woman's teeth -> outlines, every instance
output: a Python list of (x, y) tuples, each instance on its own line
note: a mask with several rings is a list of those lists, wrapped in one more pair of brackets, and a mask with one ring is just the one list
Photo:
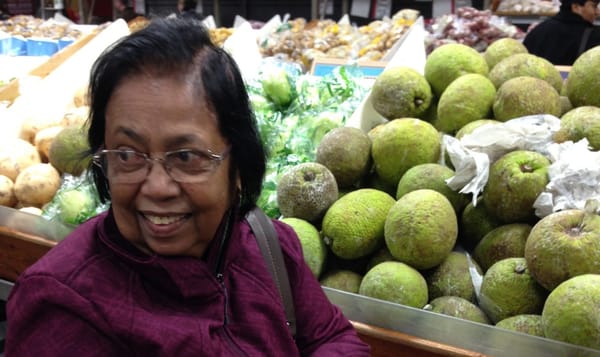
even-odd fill
[(165, 225), (174, 223), (184, 218), (185, 216), (186, 215), (170, 216), (162, 216), (144, 215), (144, 217), (150, 221), (152, 223), (158, 225)]

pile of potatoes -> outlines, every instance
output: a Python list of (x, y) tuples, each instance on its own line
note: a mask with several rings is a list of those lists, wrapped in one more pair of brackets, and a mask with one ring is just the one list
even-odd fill
[(0, 142), (0, 205), (17, 208), (27, 212), (41, 214), (43, 206), (50, 202), (60, 187), (62, 173), (49, 162), (49, 152), (54, 138), (67, 126), (76, 125), (83, 126), (87, 118), (89, 111), (86, 98), (87, 86), (77, 91), (73, 99), (73, 105), (69, 107), (62, 117), (52, 118), (40, 116), (23, 118), (19, 137), (13, 139)]

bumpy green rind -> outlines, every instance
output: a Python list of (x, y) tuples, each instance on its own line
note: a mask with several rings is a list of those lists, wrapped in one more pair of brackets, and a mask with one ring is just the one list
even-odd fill
[(427, 56), (424, 72), (425, 77), (432, 87), (434, 94), (440, 97), (449, 84), (457, 78), (468, 73), (476, 73), (487, 76), (489, 71), (487, 63), (481, 54), (471, 47), (461, 44), (446, 44), (437, 48)]
[(506, 223), (531, 222), (536, 220), (535, 212), (533, 205), (539, 194), (543, 192), (549, 181), (547, 172), (550, 161), (538, 152), (522, 150), (517, 150), (506, 154), (492, 164), (489, 173), (489, 177), (483, 192), (483, 201), (488, 211), (501, 222)]
[(484, 272), (496, 262), (509, 257), (524, 257), (525, 244), (532, 228), (529, 224), (514, 223), (498, 227), (486, 234), (476, 247), (473, 253), (474, 258), (480, 265)]
[(600, 108), (592, 106), (583, 106), (581, 107), (575, 108), (565, 113), (561, 118), (560, 129), (554, 134), (554, 140), (559, 143), (570, 140), (571, 141), (576, 142), (584, 138), (587, 138), (592, 150), (600, 150)]
[(335, 270), (324, 274), (320, 281), (322, 286), (328, 287), (353, 293), (358, 293), (362, 279), (362, 275), (352, 271), (348, 270)]
[(475, 304), (463, 298), (455, 296), (441, 296), (430, 301), (431, 311), (449, 316), (485, 324), (490, 324), (490, 321), (484, 312)]
[(437, 130), (429, 123), (419, 119), (413, 118), (402, 118), (393, 120), (387, 123), (379, 131), (374, 138), (372, 148), (372, 156), (375, 169), (379, 177), (391, 186), (396, 187), (400, 179), (405, 172), (412, 167), (419, 164), (438, 162), (440, 155), (441, 145), (440, 136)]
[(525, 258), (506, 258), (492, 265), (485, 274), (482, 282), (479, 303), (480, 307), (494, 323), (509, 317), (521, 314), (540, 314), (542, 310), (547, 294), (547, 291), (537, 283), (535, 279), (530, 275)]
[(410, 192), (420, 189), (432, 189), (444, 195), (451, 203), (454, 208), (457, 215), (461, 213), (463, 208), (468, 202), (468, 197), (465, 195), (453, 190), (446, 184), (446, 180), (454, 176), (455, 172), (446, 166), (435, 163), (427, 163), (414, 166), (405, 172), (398, 184), (396, 192), (396, 200)]
[(342, 188), (350, 187), (355, 184), (367, 175), (371, 168), (371, 141), (365, 132), (360, 129), (351, 127), (340, 127), (332, 130), (323, 137), (317, 148), (316, 161), (326, 166), (333, 174), (339, 187)]
[(504, 59), (495, 66), (489, 73), (489, 79), (492, 81), (496, 88), (500, 88), (501, 85), (509, 79), (521, 76), (526, 76), (538, 78), (544, 80), (554, 87), (559, 94), (563, 84), (563, 79), (558, 69), (552, 63), (545, 59), (528, 53), (515, 54)]
[(296, 165), (286, 170), (281, 176), (277, 186), (277, 202), (280, 212), (285, 217), (291, 217), (300, 218), (312, 222), (316, 222), (320, 220), (326, 211), (338, 198), (339, 193), (337, 184), (334, 175), (324, 165), (317, 163), (309, 162)]
[(580, 55), (573, 64), (569, 73), (566, 84), (566, 93), (574, 107), (587, 106), (593, 106), (600, 107), (600, 81), (596, 80), (600, 77), (600, 46), (596, 46)]
[(469, 250), (474, 249), (476, 246), (486, 234), (495, 228), (501, 225), (501, 222), (496, 218), (486, 209), (481, 196), (477, 200), (477, 205), (474, 206), (472, 202), (469, 202), (462, 212), (459, 222), (459, 240), (463, 247)]
[(319, 278), (323, 270), (323, 269), (327, 255), (327, 248), (318, 231), (312, 224), (307, 221), (301, 219), (289, 217), (290, 218), (283, 218), (280, 220), (291, 226), (298, 236), (301, 244), (304, 259), (309, 267), (315, 278)]
[(419, 118), (423, 117), (430, 105), (432, 98), (432, 93), (431, 88), (424, 76), (412, 68), (403, 66), (399, 66), (386, 69), (377, 77), (372, 87), (370, 96), (373, 107), (379, 114), (389, 120), (406, 117), (412, 117)]
[(540, 337), (545, 337), (542, 321), (542, 316), (534, 314), (523, 314), (519, 315), (516, 315), (502, 320), (495, 324), (496, 327)]
[(466, 254), (461, 252), (451, 252), (442, 263), (425, 276), (428, 283), (429, 296), (431, 300), (443, 296), (456, 296), (467, 300), (473, 303), (477, 303), (477, 299), (473, 281), (482, 278), (483, 274), (482, 270), (476, 262)]
[(548, 290), (552, 290), (562, 282), (575, 276), (589, 273), (600, 274), (600, 216), (573, 209), (553, 213), (540, 220), (533, 228), (530, 234), (525, 247), (525, 254), (531, 274), (538, 282)]
[(322, 228), (324, 239), (334, 254), (343, 259), (354, 259), (366, 256), (372, 253), (382, 246), (384, 238), (384, 226), (387, 215), (395, 200), (387, 193), (373, 189), (360, 189), (344, 195), (328, 209), (323, 219)]
[(428, 302), (428, 294), (426, 281), (420, 273), (415, 269), (401, 262), (384, 262), (377, 265), (367, 272), (360, 285), (359, 294), (404, 305), (422, 309)]
[(496, 88), (492, 82), (486, 77), (480, 74), (469, 73), (459, 77), (449, 84), (439, 100), (436, 119), (433, 121), (433, 125), (440, 131), (452, 135), (465, 125), (473, 121), (490, 117), (492, 114), (492, 108), (496, 94)]
[(549, 296), (544, 306), (542, 314), (542, 320), (545, 336), (552, 339), (600, 350), (600, 274), (586, 274), (569, 279), (558, 286)]
[(428, 269), (439, 265), (448, 255), (455, 245), (458, 233), (458, 225), (456, 215), (451, 204), (445, 196), (436, 191), (428, 189), (420, 189), (406, 194), (397, 201), (390, 210), (385, 221), (385, 242), (391, 253), (395, 258), (417, 269)]
[(512, 119), (528, 115), (543, 114), (548, 114), (560, 117), (562, 111), (560, 97), (559, 93), (547, 82), (541, 79), (527, 76), (522, 76), (510, 79), (503, 83), (497, 91), (495, 100), (493, 106), (493, 111), (495, 119), (503, 122)]
[(495, 41), (490, 44), (486, 49), (483, 55), (491, 72), (493, 70), (494, 66), (504, 59), (515, 54), (520, 53), (528, 53), (527, 48), (523, 45), (521, 41), (511, 38), (506, 37)]

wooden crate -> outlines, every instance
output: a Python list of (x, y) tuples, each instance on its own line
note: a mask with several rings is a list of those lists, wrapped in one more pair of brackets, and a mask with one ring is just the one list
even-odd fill
[(479, 353), (420, 338), (399, 332), (366, 324), (359, 322), (351, 321), (360, 338), (371, 347), (371, 356), (376, 357), (392, 357), (401, 356), (422, 357), (457, 356), (472, 357), (485, 357), (486, 355)]
[(58, 243), (39, 237), (21, 232), (5, 226), (0, 226), (0, 278), (6, 280), (14, 282), (21, 273), (28, 267), (34, 263), (53, 247)]

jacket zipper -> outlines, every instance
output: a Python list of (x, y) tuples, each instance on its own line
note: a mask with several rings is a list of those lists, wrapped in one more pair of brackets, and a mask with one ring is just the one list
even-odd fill
[(223, 290), (224, 296), (224, 322), (223, 327), (224, 335), (231, 349), (235, 351), (237, 355), (242, 356), (247, 356), (247, 354), (242, 351), (240, 347), (235, 343), (231, 334), (227, 326), (229, 322), (228, 313), (228, 294), (227, 289), (225, 285), (224, 278), (222, 273), (217, 273), (216, 277), (221, 286)]

